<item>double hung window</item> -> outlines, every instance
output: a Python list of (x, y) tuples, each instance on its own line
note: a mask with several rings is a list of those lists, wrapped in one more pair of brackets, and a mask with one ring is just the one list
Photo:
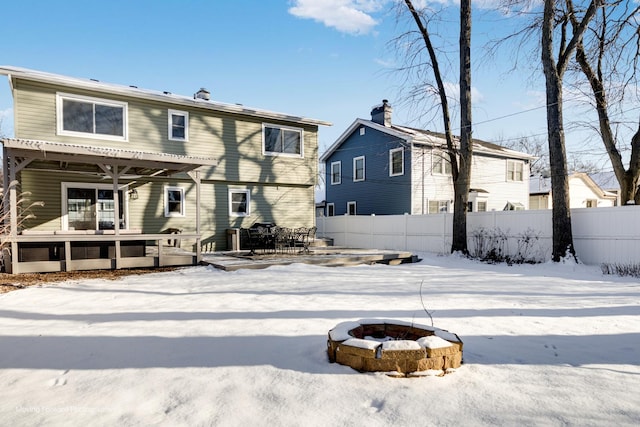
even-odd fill
[(183, 187), (164, 186), (165, 217), (185, 217), (185, 191)]
[(365, 156), (361, 156), (353, 159), (353, 181), (356, 182), (365, 180)]
[(233, 189), (229, 189), (229, 216), (250, 216), (250, 191), (245, 189), (241, 190)]
[(507, 181), (523, 181), (523, 177), (524, 163), (519, 161), (515, 161), (507, 160)]
[(404, 147), (389, 150), (389, 176), (399, 176), (404, 174)]
[(449, 201), (445, 200), (429, 200), (428, 205), (428, 214), (444, 213), (448, 212), (449, 208)]
[(188, 141), (189, 119), (189, 114), (188, 112), (173, 110), (168, 110), (168, 134), (170, 140), (181, 141)]
[(341, 184), (341, 161), (331, 162), (331, 185), (334, 185)]
[(438, 152), (433, 152), (432, 157), (432, 170), (433, 174), (446, 175), (452, 175), (452, 170), (450, 161), (445, 157), (447, 153), (440, 151), (436, 151)]

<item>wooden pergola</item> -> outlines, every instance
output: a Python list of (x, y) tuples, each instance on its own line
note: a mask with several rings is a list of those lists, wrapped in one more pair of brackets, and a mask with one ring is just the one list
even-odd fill
[[(9, 213), (5, 218), (5, 230), (9, 230), (1, 239), (10, 246), (9, 261), (4, 253), (5, 271), (13, 273), (78, 270), (83, 269), (110, 269), (193, 264), (201, 261), (200, 200), (200, 175), (198, 168), (205, 166), (216, 166), (219, 162), (213, 158), (150, 152), (126, 149), (47, 141), (20, 139), (3, 139), (4, 211)], [(132, 234), (120, 229), (120, 220), (114, 220), (114, 230), (100, 230), (93, 234), (80, 234), (65, 230), (50, 232), (19, 233), (18, 211), (17, 174), (37, 161), (52, 165), (60, 170), (87, 173), (87, 165), (91, 165), (91, 175), (112, 180), (114, 211), (117, 217), (120, 211), (119, 189), (121, 180), (126, 176), (149, 177), (166, 177), (185, 172), (196, 184), (196, 233), (182, 234), (181, 239), (196, 240), (196, 251), (190, 262), (185, 263), (185, 257), (163, 256), (160, 241), (167, 239), (167, 234)], [(18, 244), (22, 243), (55, 242), (64, 244), (64, 260), (29, 262), (18, 262)], [(90, 259), (74, 260), (71, 256), (71, 242), (102, 242), (114, 242), (115, 247), (114, 256), (108, 259)], [(158, 241), (158, 253), (156, 257), (123, 257), (121, 253), (121, 242), (135, 240)]]

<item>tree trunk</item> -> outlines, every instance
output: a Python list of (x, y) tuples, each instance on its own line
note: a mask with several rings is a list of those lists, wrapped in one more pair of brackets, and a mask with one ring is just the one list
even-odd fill
[(471, 85), (471, 58), (470, 53), (471, 31), (471, 0), (462, 0), (460, 6), (460, 37), (459, 41), (460, 53), (460, 97), (461, 119), (460, 150), (459, 169), (457, 177), (454, 181), (454, 204), (453, 221), (452, 252), (461, 252), (468, 255), (467, 238), (467, 225), (468, 197), (470, 188), (472, 156), (473, 149), (472, 136)]
[[(600, 135), (608, 155), (620, 188), (620, 201), (623, 206), (631, 202), (639, 203), (640, 194), (638, 190), (638, 182), (640, 178), (640, 123), (636, 134), (632, 137), (631, 146), (631, 154), (628, 168), (625, 169), (621, 154), (617, 147), (608, 112), (607, 92), (604, 85), (602, 69), (598, 66), (598, 72), (595, 71), (587, 59), (583, 44), (577, 44), (576, 58), (591, 87), (599, 120)], [(600, 40), (598, 55), (598, 64), (602, 64), (605, 46), (604, 39)]]
[(552, 258), (556, 263), (569, 254), (575, 256), (575, 249), (573, 243), (568, 180), (567, 166), (563, 126), (562, 105), (562, 75), (565, 69), (556, 64), (553, 50), (554, 10), (555, 0), (545, 0), (542, 33), (542, 62), (546, 86), (547, 121), (552, 193), (552, 228), (553, 232), (552, 253)]

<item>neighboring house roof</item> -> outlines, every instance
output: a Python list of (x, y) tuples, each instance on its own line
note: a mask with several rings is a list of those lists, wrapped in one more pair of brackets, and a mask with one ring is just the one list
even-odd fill
[(607, 172), (601, 172), (593, 173), (589, 174), (590, 178), (601, 188), (606, 191), (619, 191), (620, 187), (619, 183), (613, 171)]
[[(551, 194), (551, 177), (531, 176), (529, 181), (530, 187), (529, 195), (540, 195)], [(581, 179), (599, 198), (615, 198), (616, 195), (608, 191), (603, 190), (587, 173), (574, 173), (569, 176), (570, 179), (574, 178)]]
[(551, 181), (550, 177), (546, 177), (535, 175), (530, 177), (529, 182), (530, 187), (529, 192), (530, 195), (539, 195), (550, 194), (551, 190)]
[(76, 78), (11, 66), (0, 66), (0, 75), (7, 75), (11, 81), (12, 77), (28, 80), (72, 87), (151, 100), (197, 108), (251, 116), (298, 123), (302, 124), (332, 126), (329, 122), (243, 106), (239, 104), (229, 104), (192, 97), (177, 95), (171, 93), (137, 88), (138, 87), (105, 83), (92, 79), (86, 79)]
[[(397, 125), (385, 126), (370, 120), (357, 118), (326, 152), (321, 156), (320, 160), (324, 161), (356, 130), (361, 126), (366, 126), (414, 144), (436, 147), (446, 148), (445, 134), (436, 132)], [(473, 149), (475, 153), (525, 160), (531, 160), (537, 157), (513, 150), (508, 149), (499, 145), (477, 139), (473, 139)], [(454, 143), (459, 145), (459, 138), (454, 135)]]

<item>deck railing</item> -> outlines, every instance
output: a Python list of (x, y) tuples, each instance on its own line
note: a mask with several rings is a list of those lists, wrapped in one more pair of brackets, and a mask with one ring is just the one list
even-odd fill
[[(112, 230), (105, 232), (96, 231), (86, 235), (81, 231), (31, 232), (15, 236), (5, 235), (0, 236), (3, 246), (2, 257), (5, 271), (11, 273), (47, 272), (100, 269), (111, 269), (191, 265), (198, 264), (201, 259), (200, 241), (201, 235), (194, 233), (168, 234), (164, 233), (146, 234), (128, 232), (122, 229), (123, 233), (117, 235)], [(195, 252), (183, 251), (164, 243), (176, 239), (190, 241), (195, 241)], [(40, 249), (39, 259), (21, 261), (21, 252), (30, 249)], [(85, 248), (85, 256), (78, 257), (79, 248)], [(44, 253), (48, 250), (55, 252), (54, 256), (48, 256)], [(132, 251), (130, 246), (134, 246), (139, 241), (139, 246)]]

